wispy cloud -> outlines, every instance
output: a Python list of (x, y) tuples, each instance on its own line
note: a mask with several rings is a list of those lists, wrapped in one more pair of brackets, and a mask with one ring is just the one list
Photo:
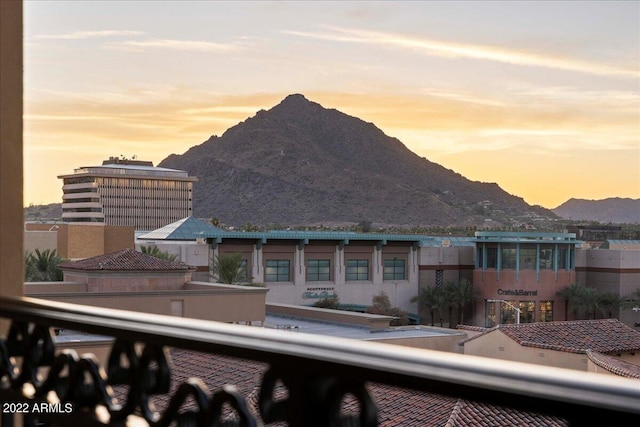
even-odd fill
[(536, 52), (498, 46), (458, 43), (415, 37), (399, 34), (373, 31), (327, 27), (328, 32), (285, 31), (283, 33), (304, 37), (330, 41), (368, 44), (392, 47), (409, 50), (433, 56), (448, 58), (466, 58), (491, 61), (516, 65), (542, 67), (622, 78), (638, 78), (640, 73), (635, 69), (589, 61), (543, 52)]
[(218, 43), (205, 41), (195, 40), (156, 39), (147, 40), (118, 42), (111, 43), (104, 45), (105, 48), (127, 50), (143, 50), (148, 48), (155, 49), (175, 50), (182, 51), (205, 52), (217, 52), (219, 53), (237, 51), (243, 49), (243, 45), (236, 43)]
[(42, 34), (33, 36), (34, 39), (63, 40), (76, 40), (94, 38), (116, 37), (121, 36), (135, 36), (144, 35), (145, 33), (140, 31), (120, 30), (102, 30), (98, 31), (79, 31), (57, 34)]

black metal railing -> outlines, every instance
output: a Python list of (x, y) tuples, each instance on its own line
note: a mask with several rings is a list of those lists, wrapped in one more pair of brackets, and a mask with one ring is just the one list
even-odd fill
[[(347, 340), (278, 331), (269, 329), (60, 303), (36, 299), (1, 297), (0, 316), (11, 321), (9, 332), (0, 341), (0, 396), (3, 407), (1, 424), (81, 426), (126, 425), (138, 420), (142, 425), (227, 425), (250, 426), (280, 422), (290, 426), (378, 426), (378, 409), (367, 388), (367, 383), (374, 382), (553, 416), (570, 425), (640, 425), (640, 381), (602, 375), (368, 342)], [(161, 413), (151, 403), (153, 397), (169, 393), (171, 363), (167, 350), (171, 347), (245, 359), (266, 364), (267, 368), (260, 380), (255, 412), (249, 409), (252, 402), (229, 386), (209, 393), (199, 380), (191, 379), (180, 384), (169, 397), (169, 402)], [(80, 357), (73, 351), (55, 350), (53, 328), (76, 330), (113, 337), (109, 358), (103, 368), (91, 355)], [(344, 414), (340, 407), (346, 395), (357, 401), (358, 414)], [(122, 404), (116, 401), (113, 389), (120, 389)], [(278, 386), (286, 389), (284, 396), (276, 396)]]

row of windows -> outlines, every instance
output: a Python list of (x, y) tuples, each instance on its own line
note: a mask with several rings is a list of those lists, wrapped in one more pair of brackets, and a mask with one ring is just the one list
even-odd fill
[(69, 194), (88, 193), (97, 193), (98, 189), (95, 187), (92, 187), (88, 188), (84, 188), (66, 189), (64, 190), (64, 194)]
[(520, 309), (520, 323), (547, 322), (553, 321), (553, 301), (541, 301), (537, 302), (538, 310), (538, 320), (535, 319), (536, 313), (536, 301), (521, 301), (491, 302), (487, 301), (486, 306), (486, 316), (485, 327), (492, 327), (498, 324), (513, 324), (517, 323), (517, 311), (514, 307)]
[(192, 183), (187, 181), (161, 180), (127, 178), (126, 178), (99, 178), (97, 182), (101, 188), (128, 189), (150, 189), (173, 190), (191, 191)]
[[(520, 248), (518, 255), (518, 250), (514, 247), (504, 247), (500, 248), (500, 261), (498, 256), (498, 248), (494, 247), (487, 247), (484, 255), (482, 247), (478, 247), (478, 266), (483, 267), (483, 256), (486, 255), (486, 268), (497, 269), (500, 263), (500, 268), (507, 269), (515, 269), (518, 263), (520, 269), (536, 269), (536, 248)], [(539, 269), (553, 269), (554, 257), (554, 247), (540, 247)], [(570, 250), (566, 248), (557, 248), (557, 268), (562, 269), (573, 268), (571, 254)]]
[(74, 178), (66, 178), (63, 180), (63, 184), (66, 185), (78, 184), (89, 183), (94, 183), (95, 181), (95, 177), (78, 177)]
[[(266, 260), (265, 267), (265, 282), (290, 281), (290, 260)], [(311, 259), (307, 261), (306, 278), (307, 281), (331, 281), (331, 263), (329, 259)], [(346, 270), (345, 279), (348, 281), (369, 281), (369, 260), (363, 259), (351, 259), (346, 261)], [(384, 260), (383, 271), (383, 280), (403, 280), (406, 278), (405, 267), (405, 260), (393, 259)]]
[(63, 211), (64, 213), (73, 212), (77, 213), (92, 212), (98, 212), (98, 213), (102, 212), (102, 208), (65, 208), (63, 204)]
[(100, 202), (100, 198), (74, 198), (72, 199), (68, 199), (64, 200), (64, 203), (96, 203)]

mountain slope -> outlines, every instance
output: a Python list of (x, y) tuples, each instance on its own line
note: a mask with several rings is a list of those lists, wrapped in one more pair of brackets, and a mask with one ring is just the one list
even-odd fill
[(603, 223), (640, 223), (640, 199), (620, 198), (609, 198), (601, 200), (595, 200), (577, 199), (573, 198), (552, 210), (559, 216), (566, 219), (596, 221)]
[(172, 155), (161, 162), (159, 166), (185, 170), (199, 178), (195, 191), (194, 207), (196, 216), (217, 217), (227, 224), (299, 224), (370, 221), (377, 223), (400, 225), (476, 225), (491, 217), (503, 223), (507, 218), (531, 215), (555, 216), (550, 211), (529, 206), (520, 198), (507, 194), (495, 184), (473, 182), (454, 172), (414, 154), (398, 140), (387, 136), (372, 124), (309, 101), (301, 95), (290, 95), (272, 109), (258, 112), (255, 116), (229, 129), (220, 137), (214, 137), (180, 155)]

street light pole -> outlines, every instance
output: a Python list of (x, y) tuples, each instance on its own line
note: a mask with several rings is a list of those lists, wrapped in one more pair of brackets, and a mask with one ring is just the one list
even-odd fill
[(516, 312), (516, 324), (520, 324), (520, 320), (521, 310), (510, 303), (504, 300), (488, 299), (487, 302), (500, 302), (505, 304), (509, 306), (515, 310)]

